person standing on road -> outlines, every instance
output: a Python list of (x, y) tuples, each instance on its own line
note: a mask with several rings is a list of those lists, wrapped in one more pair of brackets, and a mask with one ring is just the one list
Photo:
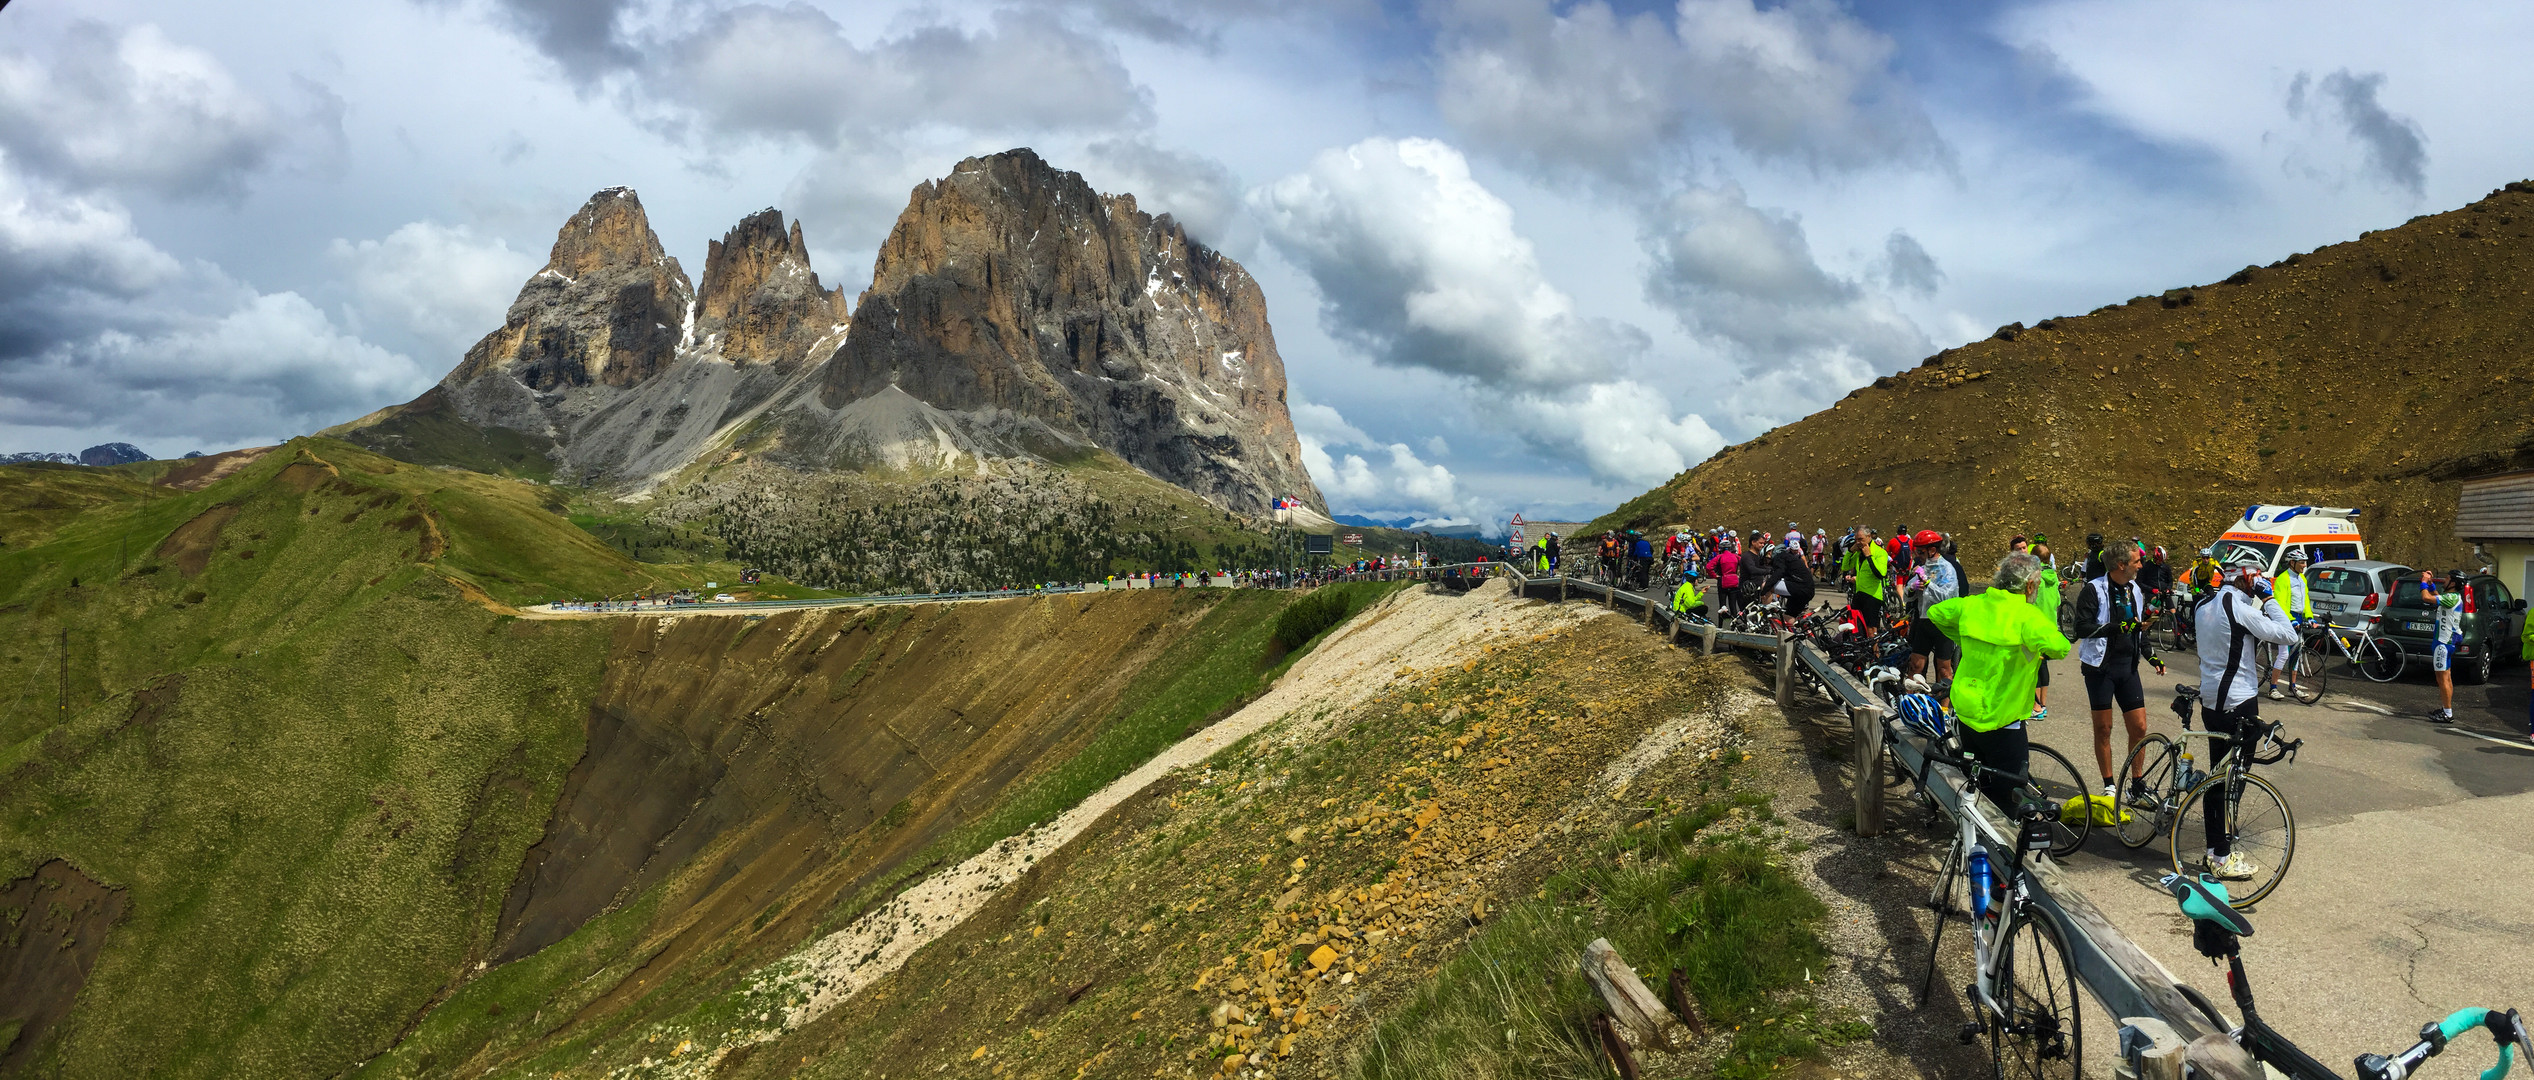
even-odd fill
[(2140, 562), (2136, 547), (2122, 544), (2106, 551), (2104, 576), (2087, 581), (2076, 602), (2077, 655), (2092, 714), (2095, 749), (2106, 798), (2116, 801), (2123, 797), (2116, 787), (2110, 737), (2115, 704), (2124, 718), (2130, 761), (2140, 772), (2130, 776), (2131, 798), (2144, 798), (2143, 763), (2134, 752), (2146, 735), (2146, 702), (2138, 668), (2143, 658), (2162, 674), (2165, 668), (2145, 639), (2146, 589), (2137, 581)]
[(1960, 722), (1963, 746), (1983, 763), (1980, 789), (1996, 806), (2012, 815), (2019, 809), (2011, 805), (2020, 778), (2029, 768), (2029, 740), (2025, 726), (2040, 660), (2067, 655), (2072, 646), (2031, 601), (2038, 594), (2040, 562), (2028, 553), (2014, 553), (1999, 561), (1988, 592), (1947, 600), (1928, 609), (1927, 618), (1958, 645), (1963, 659), (1949, 695)]
[(1728, 540), (1721, 543), (1718, 551), (1707, 563), (1707, 572), (1714, 581), (1719, 615), (1729, 616), (1738, 612), (1740, 608), (1739, 586), (1741, 569), (1737, 543)]
[[(2212, 737), (2209, 771), (2220, 771), (2240, 735), (2257, 732), (2259, 664), (2255, 654), (2262, 643), (2283, 647), (2296, 642), (2296, 630), (2276, 602), (2268, 596), (2271, 583), (2263, 577), (2264, 559), (2247, 553), (2232, 566), (2227, 586), (2202, 604), (2195, 621), (2200, 660), (2201, 720)], [(2249, 879), (2260, 869), (2240, 853), (2233, 852), (2224, 828), (2222, 799), (2203, 799), (2207, 871), (2227, 880)]]
[(2089, 582), (2104, 575), (2106, 571), (2105, 544), (2103, 536), (2098, 533), (2091, 533), (2085, 538), (2087, 553), (2080, 570), (2080, 582)]
[[(2060, 626), (2061, 591), (2055, 560), (2047, 543), (2036, 540), (2028, 551), (2042, 564), (2036, 576), (2039, 584), (2032, 598), (2033, 603), (2055, 627)], [(2051, 683), (2047, 657), (2039, 665), (2032, 717), (2037, 720), (2047, 720), (2047, 693)]]
[(1891, 562), (1888, 552), (1881, 544), (1875, 542), (1875, 535), (1870, 526), (1858, 526), (1852, 534), (1855, 542), (1841, 560), (1840, 573), (1849, 595), (1849, 604), (1863, 615), (1870, 632), (1881, 630), (1885, 587)]
[(1800, 539), (1777, 550), (1767, 570), (1767, 578), (1761, 583), (1759, 591), (1763, 597), (1774, 591), (1786, 598), (1785, 608), (1789, 617), (1800, 615), (1808, 608), (1816, 593), (1816, 582), (1811, 574)]
[(1951, 680), (1960, 653), (1954, 642), (1927, 617), (1934, 606), (1963, 595), (1963, 582), (1957, 564), (1941, 555), (1942, 536), (1931, 529), (1914, 536), (1913, 549), (1919, 556), (1919, 564), (1911, 578), (1912, 586), (1906, 595), (1914, 597), (1913, 615), (1908, 632), (1909, 656), (1905, 664), (1907, 676), (1920, 676), (1933, 668), (1933, 682), (1939, 685)]
[(1639, 530), (1630, 530), (1631, 565), (1630, 569), (1634, 586), (1641, 590), (1650, 587), (1651, 568), (1653, 564), (1654, 550), (1649, 540)]
[(2435, 634), (2431, 657), (2431, 669), (2440, 692), (2441, 707), (2429, 716), (2431, 723), (2450, 724), (2454, 722), (2452, 704), (2454, 692), (2451, 665), (2455, 654), (2462, 644), (2461, 618), (2466, 584), (2462, 570), (2453, 572), (2446, 586), (2441, 588), (2436, 581), (2433, 572), (2425, 569), (2421, 573), (2423, 593), (2433, 606)]
[[(2286, 566), (2271, 582), (2271, 594), (2292, 622), (2300, 625), (2313, 617), (2305, 570), (2308, 556), (2303, 548), (2292, 548), (2288, 551)], [(2273, 666), (2269, 676), (2268, 697), (2273, 700), (2283, 700), (2290, 695), (2282, 692), (2280, 684), (2283, 677), (2291, 694), (2296, 685), (2293, 647), (2273, 650)]]

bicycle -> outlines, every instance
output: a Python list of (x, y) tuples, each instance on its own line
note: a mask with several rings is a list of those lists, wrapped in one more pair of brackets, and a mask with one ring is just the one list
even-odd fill
[(2286, 740), (2278, 721), (2261, 721), (2257, 731), (2238, 731), (2239, 752), (2229, 753), (2226, 768), (2215, 773), (2202, 773), (2186, 742), (2225, 738), (2212, 732), (2192, 730), (2191, 707), (2201, 697), (2197, 686), (2178, 685), (2172, 707), (2185, 729), (2179, 739), (2153, 732), (2129, 753), (2118, 776), (2135, 778), (2122, 794), (2113, 830), (2125, 848), (2139, 849), (2160, 834), (2167, 837), (2173, 873), (2186, 874), (2184, 830), (2213, 797), (2225, 800), (2221, 829), (2232, 851), (2239, 851), (2259, 868), (2252, 880), (2259, 882), (2239, 901), (2249, 907), (2269, 895), (2288, 871), (2295, 852), (2295, 819), (2284, 796), (2271, 781), (2252, 772), (2252, 766), (2294, 761), (2303, 740)]
[[(1972, 814), (1961, 814), (1946, 866), (1928, 900), (1938, 917), (1918, 1001), (1923, 1005), (1932, 989), (1944, 927), (1951, 914), (1953, 881), (1967, 879), (1974, 933), (1974, 980), (1963, 991), (1978, 1019), (1962, 1027), (1957, 1039), (1966, 1046), (1985, 1032), (1991, 1044), (1993, 1067), (1999, 1077), (2078, 1076), (2082, 1071), (2082, 1014), (2066, 933), (2052, 914), (2035, 904), (2027, 858), (2053, 849), (2057, 803), (2039, 804), (2020, 799), (2010, 818), (2018, 823), (2012, 857), (2006, 868), (2006, 900), (2000, 905), (1992, 897), (1990, 853), (1980, 842)], [(1965, 803), (1978, 797), (1977, 779), (1982, 770), (1975, 757), (1943, 755), (1963, 773), (1959, 791)], [(1929, 762), (1943, 753), (1931, 747)]]
[[(2185, 988), (2185, 997), (2250, 1056), (2294, 1080), (2344, 1080), (2340, 1076), (2308, 1055), (2261, 1019), (2242, 959), (2240, 939), (2255, 932), (2248, 919), (2231, 903), (2223, 884), (2174, 874), (2159, 881), (2179, 901), (2182, 912), (2193, 919), (2195, 949), (2213, 962), (2222, 958), (2228, 963), (2228, 986), (2244, 1022), (2231, 1027), (2204, 997)], [(2353, 1062), (2359, 1080), (2401, 1080), (2414, 1074), (2420, 1065), (2475, 1028), (2487, 1030), (2498, 1047), (2498, 1064), (2481, 1073), (2482, 1080), (2504, 1080), (2518, 1050), (2534, 1056), (2534, 1038), (2519, 1011), (2468, 1007), (2422, 1027), (2418, 1043), (2391, 1058), (2372, 1053), (2359, 1055)]]
[[(2326, 621), (2317, 621), (2304, 627), (2300, 653), (2329, 658), (2325, 646), (2369, 680), (2381, 683), (2393, 681), (2401, 675), (2408, 661), (2403, 650), (2384, 641), (2373, 624), (2352, 628), (2333, 625)], [(2320, 697), (2326, 664), (2317, 662), (2311, 670)], [(2299, 673), (2300, 679), (2308, 677), (2301, 655)]]

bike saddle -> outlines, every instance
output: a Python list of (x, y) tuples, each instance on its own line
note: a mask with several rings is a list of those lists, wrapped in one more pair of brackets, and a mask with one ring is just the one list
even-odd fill
[(2238, 936), (2251, 936), (2255, 931), (2247, 917), (2230, 905), (2226, 889), (2222, 882), (2204, 875), (2197, 879), (2176, 875), (2166, 875), (2159, 882), (2180, 901), (2181, 910), (2197, 922), (2210, 924)]
[(2177, 696), (2187, 700), (2197, 700), (2200, 695), (2199, 687), (2194, 684), (2178, 684), (2175, 689)]

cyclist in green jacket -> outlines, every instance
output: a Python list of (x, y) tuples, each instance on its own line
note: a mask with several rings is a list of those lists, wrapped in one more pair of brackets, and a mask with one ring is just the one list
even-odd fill
[[(2290, 548), (2284, 567), (2272, 580), (2272, 595), (2292, 623), (2301, 624), (2314, 617), (2305, 573), (2308, 557), (2303, 548)], [(2283, 677), (2290, 692), (2296, 685), (2295, 673), (2290, 667), (2294, 648), (2277, 648), (2272, 650), (2273, 666), (2269, 676), (2268, 697), (2272, 700), (2284, 700), (2288, 695), (2280, 689)]]
[(1849, 604), (1866, 617), (1868, 626), (1878, 633), (1882, 626), (1882, 612), (1886, 581), (1889, 576), (1891, 562), (1889, 553), (1875, 539), (1874, 529), (1860, 525), (1853, 533), (1856, 542), (1842, 558), (1839, 572), (1848, 580)]
[(1966, 748), (1984, 763), (1980, 789), (2003, 810), (2014, 812), (2008, 805), (2020, 776), (2028, 770), (2029, 745), (2024, 723), (2029, 716), (2042, 660), (2067, 656), (2073, 647), (2036, 603), (2045, 564), (2029, 553), (2014, 553), (1999, 561), (1989, 591), (1938, 603), (1928, 611), (1928, 619), (1960, 645), (1962, 655), (1950, 692)]
[[(2036, 589), (2031, 595), (2032, 602), (2054, 629), (2059, 626), (2059, 615), (2062, 599), (2060, 581), (2050, 546), (2037, 535), (2029, 553), (2040, 563), (2036, 576)], [(2047, 692), (2050, 685), (2048, 658), (2044, 657), (2038, 664), (2032, 719), (2047, 719)]]
[(1676, 617), (1705, 613), (1705, 605), (1694, 580), (1685, 578), (1674, 592), (1671, 602), (1671, 609)]

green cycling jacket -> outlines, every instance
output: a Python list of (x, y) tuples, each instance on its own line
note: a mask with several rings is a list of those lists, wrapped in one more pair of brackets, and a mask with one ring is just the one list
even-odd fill
[(1842, 559), (1841, 574), (1854, 574), (1856, 592), (1878, 600), (1883, 599), (1885, 579), (1889, 576), (1890, 554), (1879, 544), (1869, 544), (1848, 552)]
[(1684, 580), (1675, 591), (1671, 601), (1672, 611), (1686, 613), (1701, 604), (1701, 596), (1694, 582)]
[(1981, 593), (1942, 602), (1929, 609), (1928, 619), (1960, 644), (1962, 654), (1952, 686), (1952, 701), (1959, 719), (1974, 730), (1991, 731), (2028, 718), (2033, 712), (2040, 659), (2066, 657), (2072, 645), (2057, 629), (2055, 620), (2020, 594), (1993, 589)]

